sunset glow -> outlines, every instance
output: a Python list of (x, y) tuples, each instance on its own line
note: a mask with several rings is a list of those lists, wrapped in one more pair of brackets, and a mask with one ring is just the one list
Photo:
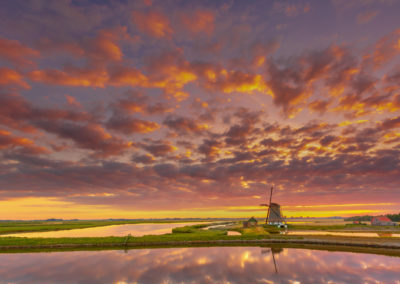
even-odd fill
[(0, 15), (0, 219), (26, 219), (69, 218), (92, 219), (115, 218), (266, 217), (265, 208), (258, 206), (266, 202), (270, 187), (274, 186), (274, 202), (281, 204), (285, 217), (320, 217), (387, 214), (400, 211), (400, 35), (399, 15), (400, 2), (375, 0), (367, 1), (332, 0), (328, 1), (91, 1), (87, 0), (27, 1), (17, 0), (3, 3)]

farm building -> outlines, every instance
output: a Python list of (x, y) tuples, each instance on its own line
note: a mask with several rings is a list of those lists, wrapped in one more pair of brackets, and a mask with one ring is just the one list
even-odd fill
[(388, 217), (384, 216), (375, 216), (377, 217), (373, 217), (371, 221), (371, 225), (380, 226), (395, 226), (398, 224), (396, 223), (391, 221)]
[(243, 227), (247, 228), (248, 227), (253, 227), (257, 226), (258, 222), (254, 217), (251, 217), (248, 221), (244, 221), (243, 223)]

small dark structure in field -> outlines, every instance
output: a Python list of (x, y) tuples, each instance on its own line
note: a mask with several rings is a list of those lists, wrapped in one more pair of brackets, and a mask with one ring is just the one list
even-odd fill
[(243, 227), (245, 228), (252, 227), (256, 227), (258, 223), (258, 221), (253, 217), (251, 217), (248, 221), (244, 221), (243, 223)]
[(271, 187), (270, 195), (269, 204), (262, 204), (259, 206), (264, 206), (268, 207), (266, 222), (267, 225), (276, 225), (281, 228), (287, 228), (287, 226), (286, 222), (283, 217), (280, 205), (276, 203), (272, 203), (272, 199), (273, 187)]
[(398, 224), (396, 223), (391, 221), (388, 217), (384, 216), (375, 216), (377, 217), (373, 217), (371, 221), (371, 225), (378, 226), (395, 226)]

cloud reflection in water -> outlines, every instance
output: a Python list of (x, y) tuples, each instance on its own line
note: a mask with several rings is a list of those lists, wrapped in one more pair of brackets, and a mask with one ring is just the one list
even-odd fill
[[(250, 247), (217, 247), (213, 248), (184, 248), (131, 250), (126, 252), (122, 251), (57, 252), (52, 253), (0, 254), (0, 283), (115, 283), (119, 282), (134, 283), (227, 283), (292, 283), (296, 281), (303, 283), (373, 283), (377, 282), (390, 283), (397, 283), (400, 269), (400, 258), (376, 255), (296, 249), (272, 250), (268, 248)], [(274, 255), (278, 273), (275, 272), (273, 257)]]

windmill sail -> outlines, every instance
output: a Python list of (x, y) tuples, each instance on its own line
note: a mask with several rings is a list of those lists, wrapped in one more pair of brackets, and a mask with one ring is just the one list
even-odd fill
[(271, 187), (270, 194), (269, 202), (267, 206), (268, 206), (268, 209), (266, 223), (268, 224), (269, 217), (270, 215), (271, 205), (272, 199), (273, 187)]

